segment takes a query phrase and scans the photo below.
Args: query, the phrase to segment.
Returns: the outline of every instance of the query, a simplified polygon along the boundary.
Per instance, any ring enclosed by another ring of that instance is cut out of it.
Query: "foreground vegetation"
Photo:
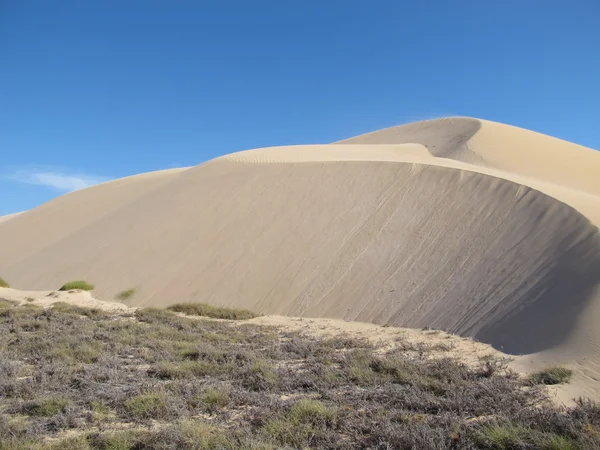
[[[366,341],[341,337],[322,339],[250,324],[183,317],[171,311],[144,308],[129,316],[119,316],[97,309],[87,309],[59,303],[46,310],[28,304],[21,306],[0,300],[0,450],[33,449],[278,449],[282,448],[375,449],[592,449],[600,447],[600,407],[583,399],[573,408],[556,409],[545,403],[545,387],[517,377],[493,361],[485,361],[480,368],[470,368],[450,358],[430,358],[426,348],[399,339],[397,348],[385,352]]]
[[[0,278],[0,287],[3,288],[9,288],[10,286],[1,276]]]

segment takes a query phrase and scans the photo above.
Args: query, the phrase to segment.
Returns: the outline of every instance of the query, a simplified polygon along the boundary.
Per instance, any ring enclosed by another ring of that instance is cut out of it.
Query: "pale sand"
[[[9,215],[0,216],[0,223],[11,219],[23,213],[24,212],[16,212],[18,213],[7,214]]]
[[[181,301],[200,301],[253,309],[260,313],[333,318],[417,328],[427,326],[482,340],[512,354],[528,354],[518,360],[523,364],[562,362],[577,370],[576,390],[600,398],[600,332],[595,324],[600,318],[600,234],[600,176],[600,153],[573,144],[504,125],[464,118],[454,118],[395,127],[331,145],[282,147],[236,153],[192,168],[111,182],[64,196],[0,224],[0,274],[14,286],[31,289],[55,289],[68,280],[83,278],[95,284],[99,298],[112,298],[123,289],[137,288],[131,303],[160,306]]]

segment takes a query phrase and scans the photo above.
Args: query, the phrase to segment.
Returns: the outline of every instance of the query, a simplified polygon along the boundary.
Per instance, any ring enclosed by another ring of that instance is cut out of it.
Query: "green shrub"
[[[0,278],[0,288],[8,288],[10,287],[8,283],[1,277]]]
[[[125,290],[119,293],[116,297],[116,299],[123,301],[128,299],[133,296],[135,292],[135,288],[130,288],[132,289]]]
[[[214,410],[226,407],[229,403],[230,399],[229,394],[225,391],[217,389],[209,389],[202,394],[200,398],[200,402],[206,409],[210,410]]]
[[[17,304],[15,303],[17,302],[9,301],[11,300],[1,299],[0,297],[0,309],[7,309],[12,307]]]
[[[168,415],[168,413],[165,394],[161,392],[152,392],[150,393],[142,394],[129,398],[124,405],[130,415],[138,419],[158,419],[163,418]]]
[[[274,368],[267,360],[257,359],[246,372],[242,374],[243,379],[242,383],[243,387],[252,391],[269,391],[275,387],[281,382]]]
[[[551,367],[538,372],[533,373],[529,375],[528,380],[530,384],[535,384],[554,385],[558,384],[567,383],[570,379],[572,375],[572,370],[566,368],[555,366],[557,367]]]
[[[107,312],[99,308],[94,308],[82,307],[64,302],[57,302],[52,304],[52,309],[59,313],[65,314],[69,314],[81,316],[85,316],[92,319],[101,319],[106,318],[110,315]]]
[[[321,401],[313,399],[301,399],[292,406],[288,414],[289,419],[296,423],[300,423],[318,425],[331,423],[335,416],[335,411],[326,407]]]
[[[56,415],[60,413],[64,413],[67,407],[70,403],[68,399],[60,397],[55,397],[51,398],[44,399],[26,407],[26,411],[35,416],[47,417],[51,417]]]
[[[91,450],[92,448],[87,440],[87,437],[84,435],[78,435],[64,438],[59,440],[55,442],[50,443],[45,446],[41,447],[44,450]],[[28,449],[31,447],[25,447]]]
[[[251,311],[242,309],[235,309],[222,307],[218,307],[203,303],[184,303],[180,304],[176,304],[168,307],[168,310],[181,313],[192,316],[203,316],[212,318],[234,320],[245,320],[257,317],[257,315]]]
[[[185,420],[179,424],[177,428],[183,439],[183,443],[191,448],[199,450],[219,449],[220,450],[232,450],[241,448],[239,444],[232,435],[231,431],[220,429],[209,424],[194,420]]]
[[[76,281],[72,281],[65,284],[58,290],[61,291],[66,291],[78,289],[81,290],[90,291],[94,289],[94,286],[82,280],[78,280]]]

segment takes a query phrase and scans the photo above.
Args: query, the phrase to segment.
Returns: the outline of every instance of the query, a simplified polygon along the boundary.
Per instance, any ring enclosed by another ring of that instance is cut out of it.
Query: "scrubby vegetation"
[[[0,288],[9,288],[10,286],[1,276],[0,279]]]
[[[4,301],[0,305],[0,449],[276,449],[295,448],[340,449],[594,449],[600,446],[600,406],[584,399],[572,408],[555,408],[546,403],[546,388],[521,379],[489,358],[481,368],[471,368],[447,357],[432,357],[425,346],[417,350],[401,339],[395,349],[385,350],[367,342],[343,336],[321,339],[278,329],[241,323],[182,317],[170,311],[143,308],[130,317],[58,303],[46,310],[29,303],[20,306]]]
[[[191,316],[201,316],[220,319],[237,320],[245,320],[257,317],[257,314],[251,311],[243,309],[238,309],[219,307],[203,303],[180,303],[168,307],[167,310],[178,312]]]
[[[76,280],[78,281],[72,281],[65,284],[58,290],[61,291],[66,291],[78,289],[81,290],[90,291],[94,289],[94,286],[85,281],[81,280]]]
[[[119,293],[116,297],[118,300],[123,301],[128,299],[134,295],[135,294],[135,290],[134,288],[130,288],[132,289],[125,290]]]
[[[538,384],[553,385],[565,383],[569,381],[572,375],[572,370],[562,367],[551,367],[532,374],[528,378],[531,384]]]

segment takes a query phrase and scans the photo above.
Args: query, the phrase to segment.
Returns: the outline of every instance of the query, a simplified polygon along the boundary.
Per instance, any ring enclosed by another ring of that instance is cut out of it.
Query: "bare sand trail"
[[[66,281],[83,278],[95,284],[97,298],[110,299],[123,289],[137,288],[130,304],[162,306],[181,301],[199,301],[251,309],[266,314],[333,318],[412,328],[432,327],[485,342],[509,354],[522,355],[516,363],[523,367],[556,361],[573,366],[581,379],[576,392],[600,394],[600,294],[600,152],[519,128],[468,118],[450,118],[416,123],[371,133],[331,145],[277,147],[234,153],[191,168],[129,177],[65,195],[0,224],[0,274],[15,287],[26,289],[56,289]]]

